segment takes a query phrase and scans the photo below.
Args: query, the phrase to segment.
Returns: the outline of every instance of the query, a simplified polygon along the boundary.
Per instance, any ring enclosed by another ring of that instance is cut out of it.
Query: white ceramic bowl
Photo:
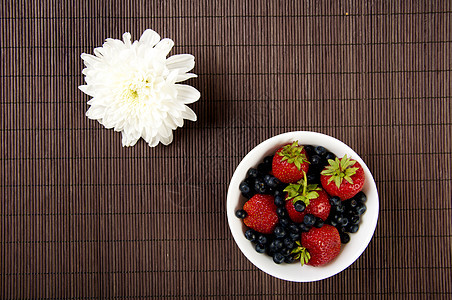
[[[229,226],[235,241],[242,252],[255,266],[268,274],[281,279],[298,282],[308,282],[320,280],[333,276],[350,266],[365,250],[371,239],[375,230],[378,218],[379,208],[378,194],[375,182],[366,164],[351,148],[342,142],[330,136],[315,132],[301,131],[289,132],[275,136],[263,142],[250,151],[243,159],[236,169],[230,182],[227,198],[227,214]],[[242,208],[246,200],[239,191],[239,184],[246,178],[246,174],[249,168],[258,166],[265,156],[272,155],[283,145],[297,140],[303,145],[323,146],[338,157],[342,157],[346,154],[359,162],[364,169],[366,178],[363,190],[367,197],[367,210],[361,217],[360,227],[357,233],[350,234],[350,243],[341,245],[341,253],[333,261],[322,267],[302,266],[298,261],[291,264],[275,264],[270,256],[256,252],[253,244],[245,238],[244,233],[246,228],[242,221],[235,216],[235,211]]]

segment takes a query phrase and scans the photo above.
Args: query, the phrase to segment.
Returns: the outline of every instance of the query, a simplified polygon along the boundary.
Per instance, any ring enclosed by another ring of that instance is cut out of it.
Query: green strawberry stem
[[[351,176],[355,175],[358,168],[351,168],[357,162],[352,159],[347,157],[346,155],[339,160],[336,156],[335,160],[329,159],[328,161],[329,165],[321,173],[321,175],[332,176],[328,180],[328,184],[334,180],[335,185],[339,188],[344,179],[351,184],[354,184]]]
[[[283,191],[288,193],[286,200],[292,199],[293,203],[300,201],[300,200],[304,202],[307,207],[310,203],[310,200],[315,199],[320,196],[316,191],[321,189],[315,184],[307,184],[307,177],[306,172],[303,172],[304,178],[295,184],[291,184],[286,187]]]
[[[298,240],[297,243],[296,241],[297,247],[292,250],[291,253],[292,254],[294,255],[294,259],[299,260],[300,260],[302,266],[308,263],[311,257],[309,252],[308,251],[305,247],[301,246],[301,244]]]
[[[301,165],[306,162],[309,163],[309,161],[304,153],[302,153],[304,147],[302,145],[298,145],[298,141],[294,141],[292,144],[286,145],[283,147],[281,151],[276,153],[284,158],[280,159],[283,161],[287,161],[289,163],[293,163],[297,168],[299,170],[301,169]]]

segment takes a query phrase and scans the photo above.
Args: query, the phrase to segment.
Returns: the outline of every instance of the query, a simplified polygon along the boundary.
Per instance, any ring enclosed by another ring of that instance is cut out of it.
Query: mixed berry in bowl
[[[253,244],[255,252],[270,256],[276,264],[286,263],[291,264],[297,261],[312,266],[322,266],[328,264],[338,256],[345,244],[349,243],[351,236],[359,230],[361,218],[366,211],[366,195],[363,191],[365,180],[364,170],[359,162],[346,154],[339,158],[324,146],[301,145],[297,140],[281,146],[274,154],[266,156],[256,167],[249,168],[243,181],[237,187],[246,201],[242,207],[235,211],[235,216],[243,221],[246,228],[243,236]]]

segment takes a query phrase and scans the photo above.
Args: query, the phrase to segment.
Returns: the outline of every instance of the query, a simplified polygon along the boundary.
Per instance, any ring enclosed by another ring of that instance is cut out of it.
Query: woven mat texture
[[[135,1],[5,0],[0,3],[1,90],[0,151],[1,155],[0,196],[0,299],[59,299],[234,298],[276,299],[369,298],[450,299],[452,295],[451,139],[452,1],[243,1]],[[259,270],[246,259],[234,242],[226,219],[226,197],[229,180],[240,161],[257,144],[274,135],[293,130],[317,131],[339,138],[361,155],[375,177],[380,197],[379,221],[372,241],[359,259],[343,272],[321,282],[295,283],[276,279]],[[142,140],[129,149],[121,147],[121,134],[107,129],[85,116],[89,98],[77,88],[83,83],[81,53],[91,53],[109,37],[121,39],[123,32],[130,32],[136,40],[147,27],[176,42],[171,54],[190,53],[196,57],[195,73],[200,77],[188,81],[201,92],[201,100],[189,106],[198,114],[198,122],[188,122],[176,131],[172,145],[151,148]]]

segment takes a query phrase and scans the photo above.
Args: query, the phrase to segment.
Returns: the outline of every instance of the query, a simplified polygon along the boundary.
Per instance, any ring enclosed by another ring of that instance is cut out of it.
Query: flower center
[[[119,89],[119,95],[121,99],[129,104],[139,104],[144,105],[159,102],[159,94],[161,91],[164,84],[165,80],[161,75],[153,73],[136,73],[127,80],[124,80],[123,84]]]

